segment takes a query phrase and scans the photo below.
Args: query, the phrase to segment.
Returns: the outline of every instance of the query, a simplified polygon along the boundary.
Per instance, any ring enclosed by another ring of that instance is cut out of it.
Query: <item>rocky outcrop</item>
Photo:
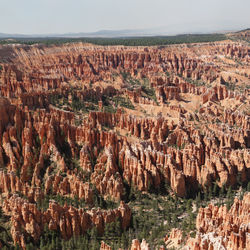
[[[84,234],[89,228],[96,227],[99,233],[102,234],[106,223],[110,223],[118,219],[121,221],[121,225],[123,229],[127,228],[130,222],[131,216],[131,209],[123,202],[121,202],[119,208],[112,210],[93,209],[85,212],[83,209],[77,209],[71,206],[61,206],[53,200],[50,201],[48,209],[46,211],[42,211],[37,208],[35,204],[30,203],[14,194],[13,196],[5,200],[3,206],[3,211],[7,214],[11,216],[12,225],[11,232],[15,244],[17,243],[23,247],[25,247],[25,233],[29,234],[33,239],[35,241],[37,241],[42,233],[45,225],[47,225],[50,230],[58,230],[64,239],[68,239],[75,235],[75,236]]]
[[[211,204],[207,207],[198,209],[200,210],[196,219],[196,228],[197,230],[195,238],[189,236],[185,238],[182,231],[176,228],[172,229],[170,235],[165,237],[165,243],[167,248],[176,247],[174,248],[189,250],[196,249],[194,250],[223,249],[230,249],[234,250],[239,249],[248,249],[248,244],[250,240],[249,235],[249,223],[250,219],[249,215],[250,207],[250,193],[246,192],[242,200],[235,198],[234,202],[229,211],[226,206],[215,206]]]
[[[165,246],[166,244],[167,248],[179,248],[183,245],[184,241],[184,238],[182,230],[175,228],[174,227],[171,231],[169,237],[167,234],[164,240],[165,242]]]
[[[234,129],[222,124],[212,124],[208,130],[204,125],[202,133],[193,128],[192,121],[180,120],[180,125],[174,125],[162,117],[154,118],[138,118],[134,116],[120,113],[112,114],[101,112],[90,112],[88,118],[81,127],[75,127],[73,113],[59,110],[51,106],[50,113],[40,109],[34,112],[17,110],[8,113],[9,119],[13,119],[14,126],[10,125],[4,129],[0,157],[2,164],[6,162],[9,170],[14,175],[18,175],[20,184],[12,184],[21,186],[28,181],[28,186],[40,187],[41,181],[41,176],[48,176],[45,183],[45,194],[50,193],[74,196],[84,199],[91,203],[92,192],[88,185],[80,182],[86,178],[71,171],[73,166],[66,163],[67,157],[73,157],[79,158],[79,164],[83,171],[89,172],[90,180],[105,199],[110,197],[115,200],[123,199],[124,189],[123,180],[143,191],[149,190],[153,186],[157,189],[162,181],[168,182],[174,191],[180,196],[185,196],[187,192],[187,186],[191,185],[195,189],[200,184],[204,186],[216,181],[221,185],[234,185],[239,174],[243,182],[249,178],[249,151],[247,147],[250,143],[248,129],[250,125],[246,115],[238,113],[221,112],[210,105],[211,114],[207,115],[203,109],[199,113],[208,120],[225,115],[227,123],[231,126],[243,126],[244,130]],[[116,129],[122,130],[141,141],[135,142],[128,141],[124,136],[118,136],[114,133],[102,130],[104,126],[111,130]],[[53,169],[69,175],[65,178],[58,173],[52,175]],[[51,189],[52,181],[55,183]],[[79,144],[83,144],[79,150]],[[63,150],[67,150],[67,156]],[[98,129],[92,131],[93,127]],[[27,122],[23,121],[27,118]]]
[[[247,45],[228,41],[221,42],[160,47],[135,47],[111,46],[105,47],[79,43],[58,46],[26,45],[0,46],[0,190],[6,213],[12,214],[12,231],[16,241],[25,246],[24,230],[37,240],[42,233],[44,224],[48,224],[51,229],[60,231],[64,238],[68,239],[73,235],[83,234],[88,227],[95,225],[100,233],[111,218],[117,217],[122,218],[124,228],[129,224],[130,214],[125,205],[114,211],[104,211],[99,209],[89,210],[98,203],[96,196],[107,201],[120,202],[126,198],[131,187],[146,192],[170,186],[173,192],[182,197],[195,193],[200,188],[207,188],[215,183],[219,185],[234,186],[238,182],[246,183],[250,177],[250,143],[249,96],[249,49]],[[47,211],[41,211],[35,206],[48,197],[73,200],[86,206],[88,212],[68,206],[63,207],[53,202]],[[14,198],[13,193],[26,197],[27,201]],[[211,241],[212,234],[209,230],[207,238]],[[173,238],[177,237],[178,232],[173,232]],[[12,206],[17,209],[14,215]],[[42,218],[37,220],[35,214]]]
[[[236,198],[230,210],[227,210],[226,206],[219,207],[211,205],[205,208],[200,208],[197,218],[196,223],[198,234],[196,238],[197,242],[196,245],[200,245],[200,249],[209,249],[210,245],[214,245],[214,248],[217,242],[221,244],[222,247],[229,249],[246,249],[250,240],[249,237],[250,227],[249,229],[250,213],[250,193],[246,193],[242,201]]]
[[[62,87],[64,82],[70,79],[85,81],[110,80],[112,77],[112,71],[124,71],[129,72],[132,76],[140,70],[140,77],[147,76],[153,80],[157,74],[166,71],[181,75],[186,78],[201,79],[205,81],[211,82],[216,79],[219,74],[219,69],[211,63],[207,63],[205,59],[209,59],[210,54],[220,53],[244,60],[249,61],[248,48],[242,45],[217,43],[213,46],[207,44],[195,46],[191,48],[183,47],[181,51],[172,47],[164,49],[136,47],[106,47],[90,46],[79,43],[78,44],[61,46],[59,49],[55,46],[47,47],[41,47],[15,46],[8,48],[1,47],[1,51],[5,49],[3,55],[8,63],[3,64],[0,74],[0,79],[3,84],[1,87],[1,91],[6,97],[10,97],[28,92],[39,91],[46,91]],[[205,58],[197,57],[196,50],[201,51],[203,46]],[[167,96],[171,98],[175,97],[175,91],[171,90],[166,90]],[[158,81],[157,85],[162,84],[162,81]],[[163,81],[168,79],[164,76]]]
[[[130,249],[133,250],[149,250],[150,248],[149,249],[149,244],[147,243],[145,239],[144,238],[140,244],[139,240],[135,239],[132,241],[132,244]]]
[[[100,250],[111,250],[112,248],[107,244],[103,241],[102,240]]]

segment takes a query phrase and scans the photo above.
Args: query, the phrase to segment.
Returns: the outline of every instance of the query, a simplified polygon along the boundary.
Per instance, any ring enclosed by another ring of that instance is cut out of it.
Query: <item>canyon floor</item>
[[[33,44],[0,44],[0,248],[7,249],[128,249],[135,250],[158,249],[250,249],[250,118],[250,48],[248,40],[249,30],[231,35],[234,39],[213,42],[159,46],[101,46],[83,43],[69,43],[57,45]]]

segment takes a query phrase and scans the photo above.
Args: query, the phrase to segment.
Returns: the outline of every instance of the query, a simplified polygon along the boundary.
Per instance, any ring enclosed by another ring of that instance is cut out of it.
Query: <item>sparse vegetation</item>
[[[36,205],[46,216],[44,220],[34,219],[41,227],[42,233],[37,234],[37,241],[31,231],[36,232],[36,227],[20,216],[21,223],[18,227],[17,234],[24,235],[27,249],[99,249],[102,239],[114,249],[129,249],[132,239],[146,239],[152,249],[157,249],[164,241],[164,237],[174,228],[179,228],[187,235],[195,236],[196,232],[195,222],[199,208],[210,204],[231,206],[235,197],[241,198],[246,190],[250,191],[246,167],[249,144],[245,128],[247,128],[248,100],[243,94],[239,95],[235,90],[247,93],[248,83],[243,81],[248,76],[240,59],[237,64],[224,57],[225,51],[232,51],[228,45],[192,45],[191,42],[223,39],[225,35],[189,35],[168,37],[120,38],[115,39],[101,38],[67,39],[18,39],[12,43],[19,42],[26,44],[40,42],[48,45],[79,41],[99,44],[154,45],[159,47],[134,49],[128,48],[104,50],[91,45],[91,54],[86,46],[83,53],[81,47],[64,45],[66,53],[60,53],[47,62],[36,60],[42,64],[42,69],[33,68],[32,63],[25,65],[29,60],[24,60],[22,67],[6,63],[6,70],[3,75],[1,107],[4,111],[1,123],[0,167],[3,183],[0,187],[0,245],[4,245],[3,249],[20,249],[10,236],[10,227],[15,219],[12,206],[23,202],[16,197],[24,199],[25,209],[29,209]],[[120,203],[120,199],[128,204],[132,212],[132,218],[127,228],[123,229],[120,219],[113,220],[119,216],[119,211],[99,211],[117,209]],[[35,63],[36,56],[61,47],[31,46]],[[52,199],[64,208],[60,212],[60,216],[50,215],[51,209],[45,213]],[[25,51],[30,46],[12,46],[21,59],[30,54]],[[86,218],[74,213],[74,219],[69,219],[74,209],[67,210],[70,205],[78,209],[79,213],[86,212]],[[66,226],[70,236],[62,238],[63,216],[67,219]],[[223,86],[236,92],[231,96],[219,83],[223,78],[227,79]],[[87,221],[89,230],[77,224],[79,218]],[[174,46],[164,49],[165,45],[184,42],[189,45]],[[237,73],[226,74],[228,67],[236,67]],[[183,77],[187,72],[189,77],[196,75],[207,81]],[[54,78],[56,74],[61,75],[61,87]],[[237,50],[236,55],[245,55],[245,48]],[[104,219],[94,216],[99,213],[104,213]],[[205,47],[206,53],[199,53],[201,47]],[[2,204],[9,201],[13,204],[8,207]],[[3,214],[1,208],[8,214],[12,214],[11,218]],[[48,215],[53,219],[56,223],[49,222]],[[130,63],[134,66],[130,69],[126,68]],[[220,65],[226,66],[220,71]],[[71,57],[70,50],[75,51]],[[34,205],[25,206],[28,202]],[[56,63],[56,67],[48,64]]]
[[[212,188],[211,186],[206,192],[198,191],[195,199],[185,199],[174,196],[167,184],[162,191],[147,193],[142,193],[131,187],[128,197],[130,206],[133,210],[131,225],[128,230],[123,231],[119,220],[105,225],[105,230],[102,235],[98,234],[96,228],[94,227],[83,235],[74,237],[67,241],[62,240],[59,232],[51,231],[46,228],[37,245],[31,239],[28,245],[28,249],[54,249],[68,249],[69,246],[75,249],[84,249],[85,246],[91,247],[91,249],[99,249],[102,239],[115,250],[120,247],[127,248],[130,246],[132,239],[136,238],[140,240],[146,239],[150,246],[154,248],[162,244],[162,241],[166,235],[173,228],[181,228],[185,236],[189,234],[194,238],[195,232],[195,222],[199,206],[205,207],[212,201],[218,205],[226,204],[229,209],[233,203],[236,194],[242,197],[245,191],[250,190],[250,184],[246,185],[241,191],[232,189],[231,187],[225,187],[219,188],[215,182]],[[47,209],[50,198],[62,205],[66,204],[78,207],[85,207],[85,202],[76,198],[65,197],[58,195],[45,196],[45,198],[39,206],[43,210]],[[95,191],[95,206],[105,209],[112,209],[118,206],[116,203],[100,199],[101,196]]]
[[[134,105],[132,103],[129,98],[126,98],[122,96],[115,96],[113,99],[114,102],[116,107],[120,106],[123,107],[130,109],[135,109]]]
[[[206,83],[200,80],[194,80],[191,78],[187,78],[183,77],[185,81],[186,81],[197,86],[197,87],[200,86],[205,86],[206,84]]]

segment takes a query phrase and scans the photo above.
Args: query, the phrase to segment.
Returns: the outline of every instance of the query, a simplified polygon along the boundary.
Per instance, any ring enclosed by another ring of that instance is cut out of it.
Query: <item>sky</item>
[[[250,0],[0,0],[0,33],[36,34],[40,34],[88,32],[95,32],[101,30],[146,29],[169,33],[208,32],[226,30],[235,30],[239,29],[250,28]]]

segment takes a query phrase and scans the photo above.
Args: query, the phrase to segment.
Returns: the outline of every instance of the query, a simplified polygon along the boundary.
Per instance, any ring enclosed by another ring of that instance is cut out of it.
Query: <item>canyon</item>
[[[103,235],[107,224],[119,222],[119,228],[123,231],[129,230],[133,219],[133,208],[130,201],[131,192],[149,193],[162,192],[185,199],[195,198],[198,192],[206,192],[215,185],[219,188],[235,188],[239,185],[247,185],[250,178],[250,121],[249,117],[250,105],[250,48],[248,43],[228,40],[218,42],[145,47],[103,46],[80,43],[71,43],[59,45],[48,45],[39,44],[29,45],[17,44],[0,46],[0,206],[3,213],[11,221],[6,223],[14,243],[25,249],[28,243],[38,244],[45,230],[58,232],[64,241],[84,234],[95,227],[98,235]],[[199,209],[196,221],[196,238],[183,239],[181,231],[174,229],[164,242],[176,241],[185,245],[186,249],[218,249],[216,244],[222,244],[221,249],[246,249],[249,244],[249,193],[245,193],[243,200],[236,199],[229,211],[223,206],[219,207],[212,205]],[[130,249],[150,249],[147,239],[142,241],[134,239],[130,244]],[[101,249],[111,249],[104,239],[101,244]],[[166,245],[158,249],[165,249]]]

